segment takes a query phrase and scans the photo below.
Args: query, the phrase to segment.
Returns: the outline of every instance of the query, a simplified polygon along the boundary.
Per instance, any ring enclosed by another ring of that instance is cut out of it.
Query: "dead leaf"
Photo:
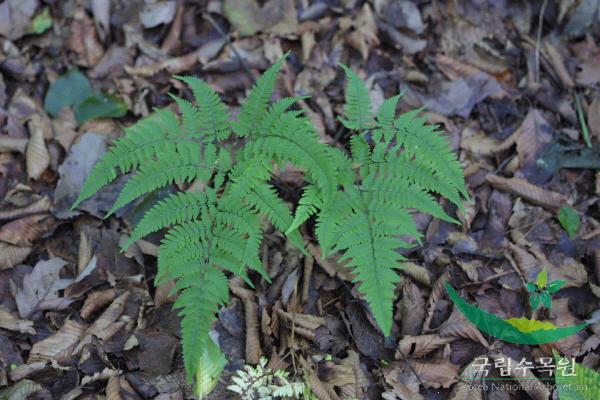
[[[25,35],[30,27],[32,18],[34,15],[39,4],[37,0],[8,0],[0,3],[0,35],[14,41]]]
[[[32,115],[30,120],[27,124],[30,132],[30,137],[26,151],[26,160],[28,176],[32,179],[37,180],[46,169],[50,162],[50,157],[44,138],[44,131],[42,125],[42,120],[40,116],[36,115]]]
[[[384,393],[383,399],[398,400],[424,400],[424,398],[419,392],[419,383],[418,379],[408,367],[402,368],[402,366],[406,366],[406,364],[393,363],[389,367],[384,369],[383,374],[386,383],[392,387],[393,391],[388,393],[387,397]]]
[[[91,6],[95,24],[101,40],[104,40],[110,32],[110,0],[91,0]]]
[[[56,219],[49,214],[34,214],[7,223],[0,227],[0,240],[7,243],[18,246],[28,246],[48,232],[55,226]]]
[[[29,318],[34,312],[42,310],[61,310],[69,306],[73,300],[69,298],[59,296],[58,291],[65,289],[73,280],[71,279],[64,279],[60,277],[60,272],[67,262],[59,258],[52,258],[46,261],[42,260],[37,263],[32,272],[23,278],[23,287],[17,290],[15,298],[21,318]]]
[[[576,81],[579,85],[590,86],[598,84],[600,81],[600,53],[595,56],[588,60],[587,60],[580,65],[580,71],[576,75]]]
[[[522,384],[523,389],[535,400],[548,400],[550,396],[550,393],[547,387],[527,368],[520,369],[512,368],[508,372],[514,380]],[[500,352],[490,353],[490,357],[495,360],[502,360],[506,363],[509,358],[512,365],[517,365],[519,362]]]
[[[559,193],[544,189],[538,186],[534,185],[523,179],[515,177],[511,178],[506,178],[491,174],[487,174],[486,179],[493,187],[503,191],[510,192],[534,204],[539,205],[554,212],[558,210],[562,206],[567,203],[568,199],[564,194]]]
[[[15,246],[0,242],[0,270],[10,268],[24,261],[31,252],[31,247],[23,247]]]
[[[73,20],[70,25],[71,33],[66,44],[69,48],[77,54],[76,63],[83,67],[93,67],[103,57],[104,50],[98,39],[93,21],[87,15],[83,9],[78,8],[75,12]]]
[[[466,318],[455,306],[450,317],[439,327],[439,334],[443,336],[459,337],[469,339],[482,344],[484,347],[489,348],[489,344],[478,329],[470,322]]]
[[[396,354],[396,359],[415,358],[420,358],[443,346],[455,340],[455,337],[445,337],[435,334],[427,334],[425,335],[414,336],[406,335],[401,339],[398,345],[398,350]]]
[[[177,5],[177,1],[173,0],[166,0],[168,1],[146,2],[142,11],[140,14],[140,20],[145,28],[153,28],[162,24],[167,24],[171,22],[175,16]]]
[[[80,315],[82,318],[87,320],[93,313],[107,305],[112,302],[116,294],[116,290],[113,288],[101,291],[97,291],[92,293],[88,295],[80,311]]]
[[[459,382],[454,386],[449,398],[449,400],[483,400],[483,393],[482,388],[478,384],[484,374],[484,370],[477,365],[477,359],[475,359],[465,367],[461,373]]]
[[[33,327],[33,321],[26,320],[20,319],[14,316],[10,313],[2,308],[0,308],[0,328],[12,331],[34,335],[36,334],[36,330]]]
[[[395,319],[400,321],[401,328],[400,332],[404,335],[418,335],[421,331],[422,324],[425,317],[423,311],[425,308],[425,302],[419,288],[413,283],[408,280],[405,280],[402,289],[402,298],[395,316]]]
[[[340,400],[338,396],[334,390],[332,386],[326,383],[322,382],[315,372],[313,372],[311,367],[305,359],[301,355],[299,358],[300,363],[305,374],[305,378],[307,381],[313,393],[317,396],[319,400]]]
[[[433,388],[441,388],[439,387],[447,388],[457,381],[459,366],[447,360],[443,359],[442,360],[426,361],[409,361],[416,373],[424,382],[425,386]]]
[[[592,136],[596,137],[596,141],[600,141],[600,97],[595,97],[589,106],[587,112],[587,120],[588,126],[592,135]]]
[[[28,363],[39,361],[49,361],[58,360],[56,361],[68,360],[71,358],[73,349],[79,341],[87,326],[79,323],[73,320],[68,320],[57,332],[43,340],[35,343],[32,348],[29,355]]]
[[[49,211],[51,207],[50,199],[46,196],[45,196],[25,207],[22,207],[8,210],[0,211],[0,221],[11,220],[19,218],[30,214],[43,213]]]
[[[223,7],[224,13],[229,22],[235,27],[240,36],[249,36],[258,32],[271,33],[282,36],[295,33],[298,21],[295,5],[293,0],[269,0],[262,2],[262,8],[256,0],[225,0]]]
[[[28,141],[29,140],[22,138],[16,138],[5,136],[0,136],[0,153],[7,152],[17,152],[25,155],[25,151]]]
[[[338,364],[329,363],[326,367],[327,372],[324,378],[324,382],[330,385],[340,388],[341,396],[341,400],[360,399],[365,398],[370,383],[365,373],[361,367],[360,362],[359,354],[350,349],[347,356]]]
[[[32,381],[28,379],[23,379],[11,386],[1,391],[0,392],[0,398],[4,399],[13,400],[25,400],[30,398],[30,396],[34,394],[43,389],[43,386],[38,383]]]
[[[106,400],[137,400],[141,398],[129,383],[125,377],[121,376],[110,376],[106,388]]]
[[[365,62],[368,58],[370,49],[380,44],[377,33],[377,26],[371,9],[368,3],[365,3],[355,18],[349,17],[343,17],[339,19],[340,30],[338,34],[347,41],[349,45],[356,49],[362,56]]]
[[[401,271],[410,277],[417,282],[427,286],[431,287],[431,279],[428,270],[424,267],[415,263],[411,262],[403,262]]]

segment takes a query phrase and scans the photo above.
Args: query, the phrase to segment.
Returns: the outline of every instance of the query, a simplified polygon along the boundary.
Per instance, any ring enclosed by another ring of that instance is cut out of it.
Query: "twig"
[[[583,113],[583,111],[578,92],[574,92],[577,113],[580,125],[581,125],[582,133],[584,140],[588,148],[592,148],[589,131]]]
[[[240,65],[245,73],[250,79],[253,85],[256,82],[254,76],[248,67],[238,51],[230,39],[228,34],[224,32],[221,28],[216,22],[210,15],[209,13],[204,13],[203,17],[210,23],[217,32],[225,41],[227,46],[229,46],[234,54]]]

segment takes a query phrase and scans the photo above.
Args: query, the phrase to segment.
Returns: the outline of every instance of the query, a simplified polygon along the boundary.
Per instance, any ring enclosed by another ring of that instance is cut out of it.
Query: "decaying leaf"
[[[452,342],[457,338],[453,337],[445,337],[435,334],[428,334],[424,335],[414,336],[406,335],[401,339],[398,345],[398,350],[396,354],[396,359],[413,358],[420,358],[445,345]]]
[[[427,286],[431,286],[431,279],[428,270],[424,267],[415,263],[411,262],[403,262],[402,265],[402,271],[416,281],[422,284]]]
[[[317,375],[312,369],[308,362],[300,355],[299,360],[301,365],[306,375],[306,379],[313,393],[317,396],[319,400],[340,400],[339,396],[336,393],[332,386],[326,383],[321,381]]]
[[[0,221],[16,219],[27,215],[32,214],[43,213],[49,211],[51,207],[50,199],[46,196],[45,196],[25,207],[23,207],[1,211],[0,212]]]
[[[125,378],[121,376],[110,376],[106,388],[106,400],[130,400],[141,399],[140,397]]]
[[[73,354],[73,350],[79,341],[86,329],[87,325],[79,323],[73,320],[67,320],[64,324],[57,332],[45,339],[35,343],[32,348],[29,355],[28,363],[40,361],[69,360]]]
[[[18,246],[28,246],[41,237],[53,228],[56,222],[53,216],[49,214],[35,214],[18,219],[5,224],[0,227],[0,240],[7,243]]]
[[[225,15],[229,21],[236,29],[241,36],[248,36],[260,31],[273,34],[284,35],[295,32],[297,24],[296,8],[293,0],[270,0],[263,2],[261,7],[256,0],[225,0],[223,7]]]
[[[37,263],[32,272],[23,278],[23,287],[18,289],[15,297],[20,316],[23,318],[28,318],[35,312],[41,310],[60,310],[69,306],[73,300],[69,298],[59,296],[58,291],[65,289],[73,280],[60,278],[60,272],[67,262],[59,258],[52,258],[46,261],[42,260]]]
[[[0,328],[12,331],[34,335],[36,331],[33,327],[33,321],[26,320],[20,319],[14,316],[10,313],[2,308],[0,308]]]
[[[472,340],[481,344],[487,348],[489,344],[478,329],[470,322],[466,318],[455,306],[451,315],[440,327],[439,334],[443,336],[460,337]]]
[[[511,178],[506,178],[491,174],[486,175],[487,182],[497,189],[513,193],[518,196],[523,198],[530,202],[541,206],[555,212],[567,203],[568,198],[563,194],[551,191],[532,184],[523,179],[515,177]]]
[[[41,385],[28,379],[23,379],[11,386],[1,391],[0,392],[0,398],[10,400],[25,400],[31,397],[30,396],[43,389]]]
[[[423,333],[427,333],[431,332],[431,324],[435,310],[438,304],[438,302],[446,292],[444,286],[445,282],[447,282],[450,277],[449,272],[447,271],[437,279],[432,288],[429,298],[427,302],[426,310],[427,310],[425,319],[423,325]]]
[[[436,388],[441,388],[439,387],[447,388],[457,381],[460,366],[442,358],[441,360],[427,361],[410,361],[410,363],[416,373],[423,381],[427,387]]]
[[[32,179],[37,180],[47,168],[50,162],[50,156],[45,142],[42,124],[42,118],[38,115],[32,115],[28,125],[30,136],[26,151],[26,160],[28,176]]]
[[[16,152],[24,154],[28,141],[27,139],[18,138],[14,138],[6,136],[0,136],[0,153],[7,152]]]
[[[116,290],[113,288],[101,291],[97,291],[92,293],[88,295],[80,311],[80,315],[82,318],[87,320],[93,313],[107,305],[112,302],[116,294]]]
[[[366,61],[369,55],[369,50],[379,44],[379,41],[377,33],[377,25],[373,13],[369,4],[366,2],[354,19],[350,17],[339,18],[340,30],[339,34],[345,38],[350,46],[354,47],[362,56],[364,61]]]
[[[540,381],[537,378],[531,371],[532,370],[526,368],[522,369],[514,369],[508,371],[511,376],[516,382],[520,382],[524,390],[535,400],[545,400],[549,399],[550,393],[546,386]],[[500,352],[490,353],[490,357],[494,360],[502,360],[506,363],[509,358],[512,365],[517,365],[519,361],[517,361]]]
[[[15,246],[5,243],[0,242],[0,270],[10,268],[24,261],[31,252],[31,247],[25,247]]]
[[[104,50],[98,39],[93,21],[87,15],[83,9],[76,9],[74,19],[70,27],[72,31],[67,44],[77,55],[77,64],[84,67],[93,67],[100,59],[104,53]]]
[[[324,381],[328,384],[340,388],[342,400],[361,399],[365,397],[369,385],[369,381],[365,373],[360,366],[360,361],[358,353],[350,350],[347,357],[342,360],[340,364],[327,365],[327,372]]]
[[[479,381],[484,375],[485,370],[476,365],[477,360],[475,360],[468,364],[463,370],[460,375],[460,379],[453,388],[449,398],[451,400],[483,400],[483,392],[480,385],[478,385]]]
[[[383,398],[394,400],[398,399],[403,400],[424,400],[424,398],[419,392],[419,383],[418,379],[411,370],[407,367],[405,363],[401,364],[394,363],[383,371],[384,378],[386,383],[391,386],[393,390],[388,395]]]
[[[402,289],[402,297],[395,318],[400,321],[401,329],[401,333],[405,335],[418,335],[421,331],[422,324],[425,317],[423,311],[425,308],[425,302],[419,288],[413,283],[408,280],[405,280]]]

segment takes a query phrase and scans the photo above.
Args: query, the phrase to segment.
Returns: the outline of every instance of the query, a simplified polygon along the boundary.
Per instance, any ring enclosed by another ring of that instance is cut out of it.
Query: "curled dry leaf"
[[[51,361],[55,360],[60,361],[70,359],[73,353],[74,348],[80,340],[88,325],[79,323],[73,320],[68,320],[57,332],[43,340],[34,344],[29,354],[28,363],[40,361]]]
[[[81,379],[81,385],[87,385],[99,381],[104,381],[109,379],[114,376],[118,376],[121,372],[120,370],[114,370],[107,367],[101,371],[97,372],[90,376],[86,376]]]
[[[461,312],[455,307],[451,315],[439,328],[439,333],[441,336],[452,337],[459,337],[469,339],[480,343],[488,349],[489,344],[478,329],[473,324],[467,320]]]
[[[23,318],[29,318],[35,311],[44,310],[61,310],[67,307],[73,300],[67,297],[60,297],[58,292],[66,288],[73,280],[60,278],[60,271],[68,263],[60,258],[52,258],[46,261],[42,260],[37,263],[32,272],[23,278],[23,287],[17,290],[15,298],[19,314]]]
[[[46,169],[50,162],[50,156],[44,140],[44,132],[42,126],[42,121],[40,115],[34,114],[28,122],[28,126],[30,134],[30,138],[26,150],[26,165],[29,178],[37,180]]]
[[[491,184],[493,187],[503,191],[507,191],[525,199],[534,204],[539,205],[552,211],[556,211],[562,206],[567,203],[568,199],[564,194],[559,193],[544,189],[538,186],[532,184],[523,179],[515,177],[511,178],[506,178],[491,174],[486,175],[487,182]]]
[[[106,388],[106,400],[131,400],[140,399],[140,397],[125,378],[121,376],[110,376]]]
[[[340,364],[336,364],[328,365],[326,375],[324,378],[325,383],[340,388],[342,399],[364,399],[370,383],[360,365],[360,361],[358,353],[350,350],[347,357],[342,360]]]
[[[18,318],[2,308],[0,308],[0,328],[12,331],[34,335],[36,331],[33,327],[33,321],[26,320]]]
[[[0,241],[19,246],[27,246],[31,244],[53,228],[56,222],[53,216],[49,214],[35,214],[15,220],[3,225],[0,228]]]
[[[91,241],[84,231],[80,231],[80,239],[78,249],[78,262],[77,266],[78,274],[81,274],[89,263],[92,258],[93,254],[92,245]]]
[[[306,381],[307,381],[313,393],[317,396],[319,400],[340,400],[339,397],[335,391],[332,386],[320,380],[316,373],[312,369],[308,362],[300,355],[299,360],[306,377]]]
[[[93,313],[102,308],[111,302],[112,302],[116,294],[116,290],[113,288],[105,290],[94,292],[88,295],[82,307],[80,312],[80,316],[84,319],[88,319]]]
[[[449,398],[449,400],[483,400],[483,393],[481,387],[476,384],[484,376],[484,370],[476,365],[477,360],[474,360],[467,365],[461,373],[459,382],[454,386]]]
[[[428,270],[422,266],[412,262],[403,262],[402,265],[402,271],[416,281],[422,284],[431,287],[431,279]]]
[[[253,292],[245,287],[244,282],[239,278],[237,277],[230,280],[230,288],[233,294],[240,298],[244,304],[246,335],[246,344],[245,348],[246,354],[246,362],[249,364],[257,364],[262,356],[262,351],[260,343],[258,313],[258,306],[255,301],[255,297]]]
[[[420,358],[445,345],[457,339],[453,337],[445,337],[435,334],[427,334],[425,335],[413,336],[407,335],[402,338],[398,345],[398,350],[396,354],[396,359],[413,358]]]
[[[401,333],[404,335],[417,335],[420,333],[423,322],[425,316],[423,312],[425,308],[425,302],[419,288],[413,283],[407,279],[404,282],[402,289],[402,297],[395,318],[400,321],[401,329]]]
[[[425,320],[423,324],[423,332],[426,333],[431,332],[430,326],[432,321],[437,304],[440,299],[445,292],[444,284],[448,281],[450,277],[449,270],[446,270],[436,281],[431,291],[427,304],[426,309],[427,311]]]
[[[447,360],[443,359],[444,360],[426,361],[410,361],[410,363],[415,372],[422,380],[426,387],[435,388],[448,388],[457,381],[459,366]]]
[[[28,141],[27,139],[19,138],[15,138],[6,136],[2,136],[0,139],[0,153],[7,152],[16,152],[24,154]]]
[[[50,199],[45,196],[29,205],[28,206],[9,210],[0,211],[0,221],[16,219],[26,215],[46,212],[50,210],[52,205]]]
[[[384,396],[384,398],[394,400],[398,399],[403,400],[424,400],[424,398],[419,392],[419,381],[412,371],[408,368],[402,368],[406,366],[405,362],[401,364],[395,363],[383,371],[385,382],[392,387],[393,391],[389,392],[389,396]]]
[[[5,243],[0,242],[0,270],[10,268],[22,262],[27,258],[31,251],[31,247],[25,247],[15,246]]]
[[[74,18],[71,24],[71,34],[66,45],[77,54],[77,64],[84,67],[93,67],[100,59],[104,53],[104,50],[98,39],[93,21],[87,15],[84,10],[79,8],[75,11]]]

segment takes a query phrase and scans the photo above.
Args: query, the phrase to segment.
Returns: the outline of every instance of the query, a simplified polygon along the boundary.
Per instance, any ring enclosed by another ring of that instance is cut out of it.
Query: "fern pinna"
[[[199,181],[201,189],[175,192],[152,206],[137,224],[124,248],[150,233],[168,228],[159,248],[157,284],[173,280],[179,296],[175,304],[181,314],[184,361],[189,380],[195,378],[197,391],[201,395],[211,391],[225,363],[225,358],[209,334],[217,311],[229,299],[228,274],[239,276],[252,286],[247,271],[254,270],[267,279],[259,254],[265,219],[286,235],[289,241],[304,251],[304,243],[298,228],[311,217],[316,219],[316,236],[325,255],[339,252],[356,277],[356,281],[383,333],[390,335],[394,293],[403,258],[397,250],[411,246],[403,237],[421,238],[410,212],[417,210],[448,221],[457,222],[443,211],[433,195],[438,194],[460,207],[462,198],[467,195],[461,168],[445,137],[415,111],[395,116],[399,95],[386,100],[375,114],[364,82],[347,67],[342,66],[347,76],[346,101],[342,125],[357,133],[350,139],[350,153],[319,142],[314,125],[293,105],[301,98],[285,98],[272,102],[271,97],[284,57],[266,71],[251,90],[243,104],[236,120],[231,119],[227,107],[212,88],[195,77],[176,77],[191,87],[195,104],[173,95],[180,115],[163,108],[129,128],[97,164],[83,187],[74,207],[123,174],[131,175],[109,213],[162,187]],[[294,214],[271,183],[274,175],[289,163],[303,170],[306,183]]]

